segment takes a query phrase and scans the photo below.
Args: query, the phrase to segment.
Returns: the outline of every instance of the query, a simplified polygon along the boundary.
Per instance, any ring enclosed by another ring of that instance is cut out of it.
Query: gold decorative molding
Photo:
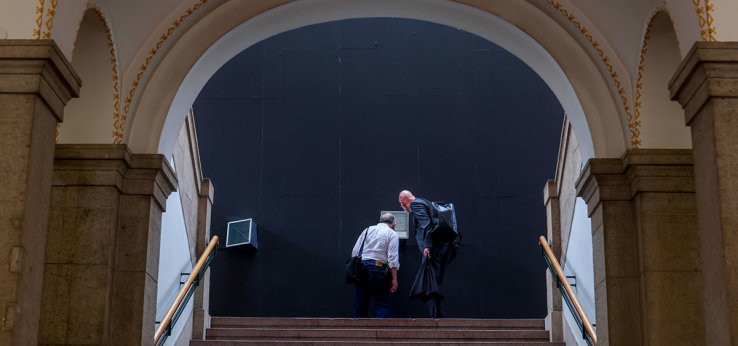
[[[56,8],[58,4],[58,0],[51,0],[47,3],[52,7],[46,8],[47,1],[43,0],[38,0],[36,7],[35,13],[37,15],[35,22],[35,26],[33,30],[33,39],[47,39],[51,38],[51,33],[56,12]]]
[[[35,21],[36,26],[33,30],[33,38],[36,39],[41,39],[43,22],[44,10],[45,0],[38,0],[38,4],[36,5],[36,9],[35,14],[39,15]]]
[[[700,33],[703,41],[717,41],[716,36],[716,29],[713,24],[714,24],[714,19],[712,15],[714,11],[714,4],[710,4],[710,0],[704,0],[704,7],[702,4],[702,0],[692,0],[693,6],[694,4],[696,8],[695,12],[698,18],[698,22],[700,29]]]
[[[615,71],[610,59],[598,41],[590,34],[588,29],[579,21],[575,17],[572,12],[564,8],[560,3],[553,0],[546,1],[557,10],[583,35],[600,57],[608,72],[610,77],[616,88],[625,112],[627,116],[627,120],[630,133],[631,146],[635,149],[640,148],[641,143],[640,136],[640,122],[636,125],[633,113],[631,111],[625,90],[616,71]]]
[[[132,83],[127,95],[123,103],[123,111],[121,117],[120,131],[116,133],[114,131],[114,137],[116,137],[116,143],[121,143],[124,136],[126,119],[130,110],[130,106],[134,98],[137,89],[144,75],[154,58],[166,41],[182,23],[205,4],[206,4],[208,0],[196,0],[195,4],[186,10],[181,16],[174,20],[167,30],[160,35],[159,39],[156,43],[150,50],[147,56],[139,67],[135,79]]]
[[[88,1],[86,10],[93,10],[99,15],[102,20],[109,50],[110,60],[112,72],[113,90],[113,131],[112,129],[113,144],[120,144],[122,141],[122,134],[124,130],[125,117],[120,115],[120,94],[118,64],[116,50],[109,22],[107,18],[100,7]]]
[[[711,13],[714,12],[714,4],[710,4],[710,0],[705,0],[705,10],[709,35],[710,40],[713,41],[717,41],[716,34],[716,29],[714,25],[714,19]]]
[[[640,128],[641,122],[640,118],[641,114],[642,102],[643,73],[645,69],[645,63],[648,43],[651,37],[651,32],[657,15],[662,12],[669,14],[665,0],[661,5],[656,8],[651,14],[643,36],[641,49],[640,51],[639,64],[637,70],[637,78],[635,86],[634,120],[635,130],[640,137]]]
[[[45,39],[51,39],[51,32],[56,12],[56,8],[59,0],[50,0],[51,8],[47,9],[46,14],[47,18],[44,22],[44,28],[41,33],[41,37]]]

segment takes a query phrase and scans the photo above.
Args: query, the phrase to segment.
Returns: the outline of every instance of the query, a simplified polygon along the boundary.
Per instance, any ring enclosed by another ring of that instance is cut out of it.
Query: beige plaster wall
[[[79,98],[72,99],[65,108],[66,117],[60,125],[58,139],[59,143],[100,143],[113,144],[112,134],[115,109],[113,71],[103,20],[96,11],[88,11],[81,24],[72,61],[72,66],[82,79],[83,83]]]

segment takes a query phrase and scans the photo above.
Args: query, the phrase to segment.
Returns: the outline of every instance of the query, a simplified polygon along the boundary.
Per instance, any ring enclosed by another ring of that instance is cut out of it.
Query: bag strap
[[[368,234],[368,229],[367,227],[364,231],[364,238],[362,242],[362,244],[360,248],[360,251],[358,255],[360,257],[362,256],[364,244],[367,236]]]

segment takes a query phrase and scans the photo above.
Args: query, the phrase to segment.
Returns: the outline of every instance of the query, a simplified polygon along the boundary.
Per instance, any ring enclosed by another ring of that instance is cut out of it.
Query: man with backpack
[[[411,290],[411,297],[417,297],[427,302],[431,318],[440,318],[445,317],[442,307],[443,296],[441,288],[446,266],[455,256],[460,239],[456,225],[455,211],[451,203],[432,202],[421,198],[416,198],[410,191],[404,190],[399,195],[399,201],[403,209],[411,214],[411,222],[415,227],[415,237],[423,256],[423,262]]]

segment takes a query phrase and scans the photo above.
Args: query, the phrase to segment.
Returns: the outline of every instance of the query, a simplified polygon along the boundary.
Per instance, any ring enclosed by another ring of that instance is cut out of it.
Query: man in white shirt
[[[399,239],[394,229],[396,225],[394,216],[390,213],[385,213],[381,215],[379,223],[364,230],[357,240],[352,252],[352,257],[359,255],[362,259],[361,273],[356,288],[356,294],[353,311],[353,317],[367,317],[370,298],[374,299],[377,318],[389,318],[389,302],[390,294],[396,291],[398,285],[397,280],[397,272],[399,268],[398,249]],[[392,273],[390,281],[388,273]]]

